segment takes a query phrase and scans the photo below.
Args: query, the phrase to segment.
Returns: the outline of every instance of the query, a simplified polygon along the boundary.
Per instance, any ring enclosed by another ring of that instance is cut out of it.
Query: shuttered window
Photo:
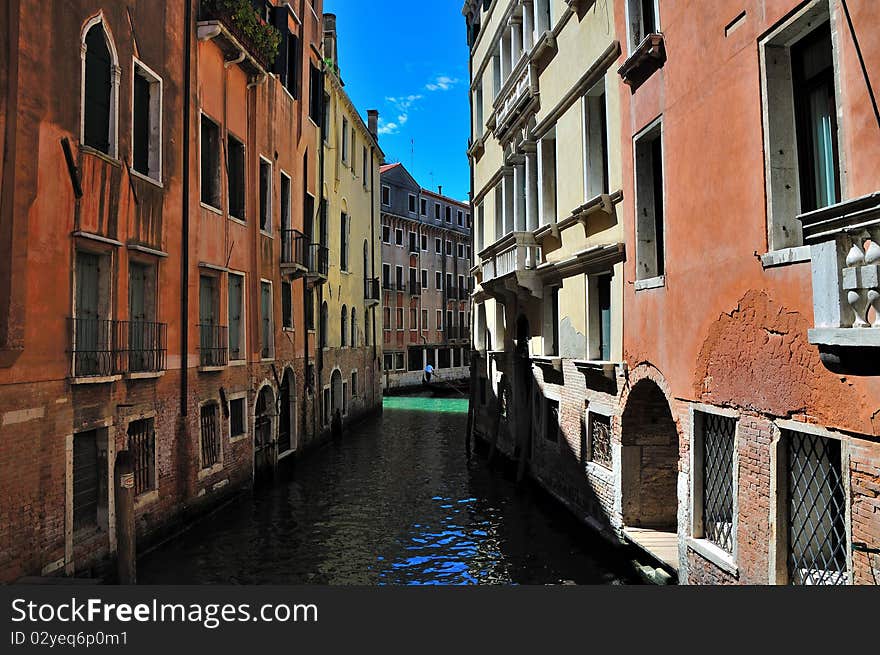
[[[229,274],[229,296],[228,307],[229,329],[229,342],[230,358],[233,360],[240,360],[244,358],[244,353],[242,327],[243,295],[244,277],[239,275]]]
[[[112,62],[104,31],[101,25],[94,25],[87,34],[85,41],[86,48],[85,67],[85,94],[83,105],[84,144],[108,155],[112,154],[110,139],[112,99]]]
[[[98,509],[99,485],[97,430],[92,430],[74,435],[73,448],[73,520],[74,530],[97,528],[98,524]]]
[[[265,359],[272,357],[272,311],[271,284],[267,282],[261,282],[261,307],[262,343],[261,357]]]

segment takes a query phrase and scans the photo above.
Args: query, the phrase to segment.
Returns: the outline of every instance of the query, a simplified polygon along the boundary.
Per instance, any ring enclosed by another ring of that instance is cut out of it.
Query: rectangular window
[[[611,417],[589,411],[585,420],[587,435],[585,454],[585,459],[608,469],[612,469],[611,422]]]
[[[408,211],[413,214],[417,213],[416,212],[416,196],[413,194],[408,194]]]
[[[420,201],[420,215],[425,216],[427,216],[428,212],[428,202],[426,199],[422,198]]]
[[[422,331],[427,331],[429,327],[428,322],[428,309],[421,309],[421,325]]]
[[[664,205],[663,182],[663,157],[661,127],[658,123],[643,134],[636,138],[635,149],[636,213],[637,217],[636,271],[638,280],[652,279],[664,275]]]
[[[435,238],[435,253],[438,254],[442,254],[442,242],[440,238]]]
[[[381,199],[382,205],[387,206],[391,205],[391,188],[385,185],[382,185],[381,190]]]
[[[585,151],[586,199],[588,200],[600,195],[609,193],[609,166],[606,103],[605,85],[603,80],[584,97],[585,137]]]
[[[243,221],[246,215],[246,194],[245,190],[246,180],[246,157],[244,144],[230,134],[227,139],[227,172],[228,200],[229,204],[228,209],[229,215]]]
[[[340,267],[342,271],[349,271],[349,251],[350,253],[349,240],[350,220],[348,215],[342,211],[340,221]]]
[[[226,327],[220,325],[219,279],[212,275],[200,275],[199,302],[200,356],[201,367],[218,367],[227,366],[230,350],[229,338]]]
[[[458,226],[463,227],[464,227],[464,217],[463,219],[464,214],[462,210],[457,210],[457,222]]]
[[[474,135],[476,139],[482,138],[484,131],[483,95],[482,84],[479,84],[475,92],[474,101]]]
[[[443,314],[442,310],[436,310],[436,328],[439,332],[443,330]]]
[[[446,242],[446,255],[448,256],[452,256],[453,254],[453,246],[452,241],[448,240]]]
[[[447,273],[445,278],[446,284],[446,290],[450,296],[455,291],[453,284],[453,278],[451,273]]]
[[[219,126],[203,114],[201,118],[200,135],[200,172],[201,202],[218,210],[222,205],[220,178],[221,180],[220,131]]]
[[[230,438],[234,438],[242,436],[246,434],[246,398],[237,398],[230,400],[229,405],[230,414],[229,417],[229,434]]]
[[[232,361],[239,361],[245,359],[243,326],[244,292],[244,276],[230,273],[228,279],[228,310],[229,332],[229,356]]]
[[[559,435],[559,400],[546,399],[546,404],[544,416],[545,417],[544,436],[545,440],[556,443]]]
[[[655,0],[628,0],[627,11],[629,26],[630,45],[629,52],[632,53],[644,39],[648,35],[659,31],[659,22],[655,5]]]
[[[734,454],[736,439],[736,419],[718,414],[694,411],[694,502],[694,538],[707,540],[731,555],[734,549],[734,494]]]
[[[135,497],[156,489],[155,444],[154,419],[145,419],[131,422],[128,427],[128,447],[133,460]]]
[[[426,235],[421,235],[420,239],[421,245],[421,250],[423,251],[427,251],[428,249],[428,239]]]
[[[411,294],[415,294],[419,292],[418,283],[418,269],[414,267],[409,267],[409,286]]]
[[[787,497],[788,531],[779,530],[786,544],[788,583],[798,585],[844,585],[848,583],[847,554],[849,550],[846,528],[846,491],[843,480],[841,444],[839,440],[812,434],[784,430],[782,434],[787,468],[784,478],[787,483],[784,492]]]
[[[384,289],[391,289],[390,264],[384,263],[382,265],[382,285]]]
[[[483,250],[485,223],[485,205],[481,202],[477,210],[477,219],[474,237],[474,241],[477,252]]]
[[[287,45],[287,51],[286,72],[284,82],[285,87],[295,99],[299,99],[301,85],[302,51],[301,42],[296,34],[288,32]],[[284,14],[285,23],[287,19],[287,7],[278,7],[279,12]]]
[[[106,508],[106,451],[100,448],[98,430],[92,430],[73,435],[73,525],[74,531],[86,530],[90,531],[97,530],[99,526],[99,518],[102,508]]]
[[[464,245],[460,243],[458,244],[457,245],[457,254],[458,258],[464,258]]]
[[[394,354],[394,365],[396,370],[405,370],[405,360],[404,353],[400,352]]]
[[[450,206],[446,206],[445,209],[445,222],[447,223],[451,223],[452,221],[452,210]]]
[[[349,163],[349,130],[347,117],[342,116],[341,139],[341,153],[342,161],[345,165]]]
[[[260,230],[271,235],[272,227],[272,209],[271,205],[272,191],[272,164],[261,157],[260,160],[259,177],[260,191],[259,199],[260,203],[259,213],[260,223]]]
[[[281,286],[282,327],[289,329],[293,328],[292,300],[291,291],[291,283],[287,281],[282,281]]]
[[[365,189],[368,187],[369,177],[369,156],[368,149],[364,146],[362,149],[362,170],[363,186]]]
[[[414,232],[409,232],[409,253],[418,253],[418,235]]]
[[[405,287],[403,267],[398,265],[395,268],[395,273],[396,289],[400,291],[404,291]]]
[[[212,402],[202,406],[200,412],[201,466],[202,469],[206,469],[211,468],[220,462],[221,453],[220,444],[219,407],[218,403]]]
[[[129,265],[129,306],[128,345],[128,364],[130,372],[160,371],[164,369],[165,344],[163,328],[156,323],[157,292],[156,287],[157,278],[155,266],[131,261]]]
[[[554,223],[557,217],[557,155],[556,151],[557,143],[554,131],[539,142],[539,151],[538,155],[539,165],[539,213],[542,226]],[[511,203],[507,206],[512,208]]]
[[[439,202],[435,202],[435,219],[439,221],[440,219],[441,221],[441,205]]]
[[[404,319],[405,321],[404,311],[403,307],[398,307],[396,310],[396,326],[397,330],[404,330],[405,326]]]
[[[417,331],[418,327],[417,312],[417,308],[410,308],[410,331]]]
[[[587,304],[589,315],[588,338],[588,357],[593,360],[606,361],[612,361],[611,334],[612,317],[611,300],[612,274],[588,276]]]
[[[261,358],[268,359],[272,357],[273,349],[273,341],[272,298],[272,286],[270,282],[261,281],[261,302],[260,306],[261,328]]]
[[[393,354],[389,353],[385,353],[383,356],[383,366],[384,370],[389,371],[393,370],[394,365]]]
[[[421,285],[423,290],[427,290],[429,285],[428,284],[428,269],[421,269]]]
[[[351,374],[351,391],[352,397],[356,397],[359,395],[358,376],[358,372],[354,370]]]
[[[383,330],[392,330],[391,321],[391,311],[390,307],[384,307],[383,312]]]
[[[306,330],[315,331],[315,308],[314,293],[313,289],[306,289],[305,316]]]
[[[391,241],[391,228],[387,225],[382,225],[382,239],[383,243],[390,245]]]
[[[289,176],[282,172],[280,179],[280,216],[282,235],[291,229],[291,181]]]
[[[454,329],[454,324],[453,320],[454,314],[452,310],[446,310],[446,320],[445,327],[446,331],[450,332]],[[452,336],[454,337],[454,333]]]
[[[324,97],[323,84],[323,75],[320,69],[310,62],[310,90],[309,115],[311,119],[315,124],[320,125],[323,113],[323,101]]]
[[[135,61],[133,81],[132,154],[132,169],[161,183],[161,132],[162,86],[161,80],[141,63]]]
[[[398,246],[403,246],[403,230],[399,228],[395,230],[395,244]]]
[[[440,290],[442,290],[443,286],[442,281],[442,273],[439,271],[435,271],[435,289]]]

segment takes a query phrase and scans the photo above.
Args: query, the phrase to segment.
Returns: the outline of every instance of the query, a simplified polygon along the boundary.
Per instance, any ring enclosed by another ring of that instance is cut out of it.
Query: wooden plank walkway
[[[624,528],[624,536],[632,543],[648,553],[677,572],[679,568],[678,536],[676,532],[642,528]]]

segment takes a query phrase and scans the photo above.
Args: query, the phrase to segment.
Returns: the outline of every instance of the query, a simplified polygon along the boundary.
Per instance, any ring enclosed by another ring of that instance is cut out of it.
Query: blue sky
[[[324,12],[337,14],[340,68],[347,92],[364,118],[368,108],[380,111],[380,144],[389,163],[401,161],[423,187],[435,190],[441,184],[444,194],[465,201],[469,190],[469,170],[466,152],[469,133],[468,72],[468,51],[464,19],[461,14],[462,0],[427,0],[420,2],[397,0],[325,0]]]

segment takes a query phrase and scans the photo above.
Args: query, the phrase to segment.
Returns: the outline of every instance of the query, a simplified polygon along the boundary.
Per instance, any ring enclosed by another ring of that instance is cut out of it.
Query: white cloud
[[[399,124],[392,122],[385,122],[381,117],[379,121],[378,132],[379,135],[392,135],[397,133],[399,129]]]
[[[426,84],[425,88],[428,90],[433,92],[438,91],[448,91],[460,81],[456,78],[452,78],[444,75],[437,76],[435,80]]]
[[[397,116],[397,122],[380,123],[379,134],[396,134],[399,129],[408,122],[410,112],[423,97],[417,94],[409,94],[411,95],[400,97],[386,97],[386,100],[392,107]]]

